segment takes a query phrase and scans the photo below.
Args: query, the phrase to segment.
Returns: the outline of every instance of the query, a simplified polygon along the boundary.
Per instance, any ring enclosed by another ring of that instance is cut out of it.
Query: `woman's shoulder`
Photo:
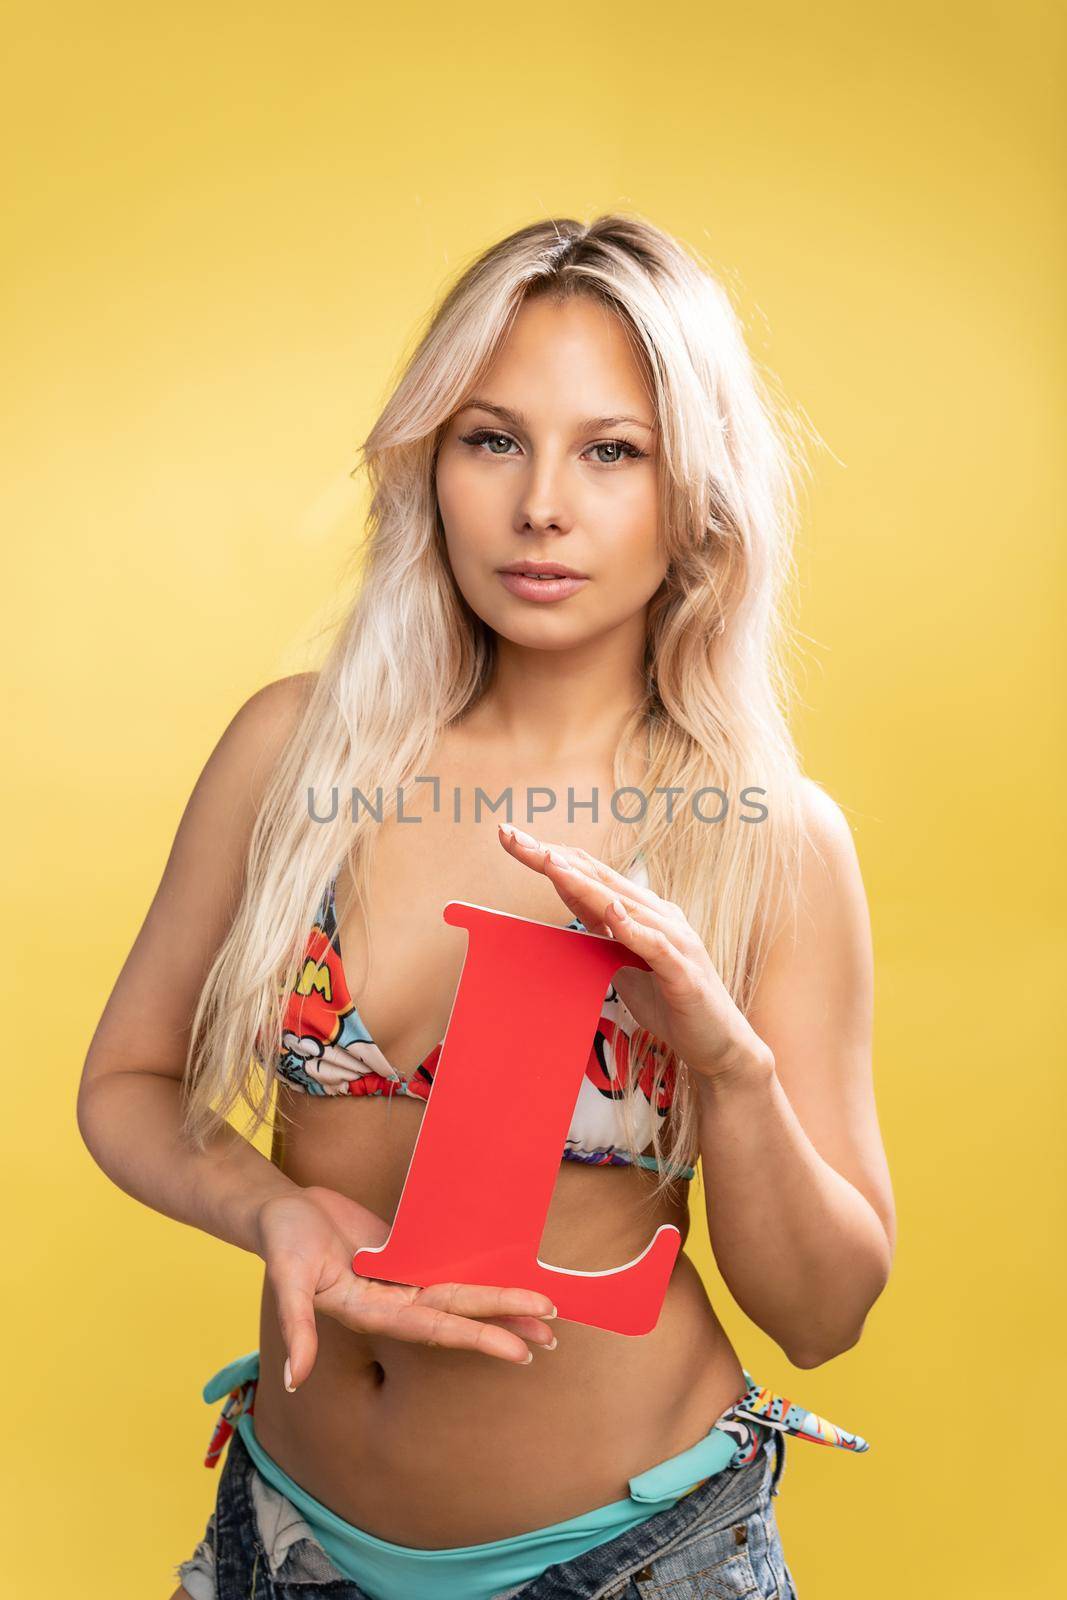
[[[207,763],[201,784],[208,780],[209,790],[218,792],[220,805],[228,809],[237,791],[244,802],[252,801],[254,810],[278,762],[305,715],[318,680],[318,673],[302,672],[270,681],[249,695],[232,715]]]
[[[816,849],[821,856],[827,852],[832,856],[849,852],[853,846],[852,829],[843,807],[813,778],[802,774],[799,779],[799,802],[804,834],[810,848]]]
[[[846,904],[863,899],[861,871],[852,825],[842,805],[817,781],[801,773],[796,780],[797,846],[776,862],[766,901],[768,926],[764,930],[768,945],[772,948],[793,943],[800,929],[810,931],[833,924]]]
[[[832,895],[840,891],[842,883],[854,878],[859,872],[858,854],[852,824],[843,806],[820,784],[806,775],[800,777],[799,806],[801,825],[800,871],[802,879],[807,881],[813,892]]]
[[[255,691],[241,704],[234,718],[234,726],[239,720],[243,726],[253,724],[263,732],[272,729],[289,736],[306,712],[319,678],[318,672],[309,671],[290,675],[270,681]]]
[[[241,703],[231,720],[225,736],[231,742],[252,749],[280,751],[291,737],[306,714],[319,677],[317,672],[302,672],[273,680],[256,690]]]

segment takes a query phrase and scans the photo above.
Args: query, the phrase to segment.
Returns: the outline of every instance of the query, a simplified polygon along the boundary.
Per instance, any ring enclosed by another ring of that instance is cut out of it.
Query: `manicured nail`
[[[614,915],[624,920],[627,915],[626,910],[623,904],[620,900],[616,899],[611,902],[610,909]]]
[[[533,1359],[533,1351],[529,1350],[523,1364],[528,1364],[532,1363]]]
[[[295,1392],[295,1386],[292,1381],[290,1357],[287,1356],[284,1363],[283,1374],[283,1381],[285,1389],[290,1393]]]
[[[538,848],[538,844],[537,840],[520,829],[514,828],[512,831],[514,838],[522,845],[527,848],[534,849]]]
[[[515,828],[510,824],[500,824],[500,830],[508,839],[515,839]]]
[[[544,1346],[545,1349],[552,1350],[556,1348],[558,1344],[558,1339],[554,1336],[549,1344]]]

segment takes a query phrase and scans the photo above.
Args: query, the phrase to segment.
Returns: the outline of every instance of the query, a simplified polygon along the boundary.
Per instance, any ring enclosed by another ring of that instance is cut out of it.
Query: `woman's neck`
[[[614,751],[626,721],[645,696],[642,660],[644,641],[643,618],[640,632],[626,626],[569,650],[531,649],[498,637],[493,679],[480,701],[465,720],[470,730],[491,739],[499,749],[512,748],[550,760],[565,760],[570,752]]]

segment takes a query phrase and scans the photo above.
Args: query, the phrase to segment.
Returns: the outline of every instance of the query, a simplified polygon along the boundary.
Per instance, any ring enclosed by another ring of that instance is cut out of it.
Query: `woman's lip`
[[[520,598],[543,602],[563,599],[576,592],[589,580],[585,577],[554,577],[538,578],[519,573],[500,571],[497,575],[509,592]]]

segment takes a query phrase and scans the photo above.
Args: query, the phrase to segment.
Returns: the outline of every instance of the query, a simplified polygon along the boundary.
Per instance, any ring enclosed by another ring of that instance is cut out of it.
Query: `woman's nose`
[[[574,519],[566,486],[564,465],[544,458],[532,462],[523,479],[516,504],[515,531],[528,533],[549,532],[566,533],[572,528]]]

